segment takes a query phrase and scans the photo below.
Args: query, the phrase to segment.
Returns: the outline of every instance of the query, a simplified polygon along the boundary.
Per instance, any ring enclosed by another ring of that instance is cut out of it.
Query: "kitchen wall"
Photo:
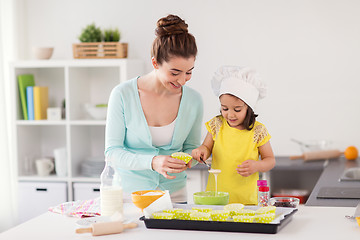
[[[18,45],[19,59],[30,59],[32,46],[55,46],[54,59],[72,59],[72,43],[78,42],[77,37],[86,25],[93,23],[103,28],[118,27],[122,34],[122,41],[129,42],[129,58],[140,58],[145,62],[147,71],[151,71],[150,58],[150,48],[157,19],[170,13],[177,14],[188,22],[190,31],[197,39],[199,53],[190,85],[202,94],[205,107],[204,122],[220,112],[218,101],[213,95],[210,85],[211,76],[218,66],[225,64],[248,66],[257,69],[268,86],[268,96],[258,104],[259,120],[266,125],[272,136],[271,142],[276,155],[286,155],[300,153],[299,147],[289,138],[304,140],[311,139],[325,139],[333,141],[333,146],[342,150],[349,145],[360,147],[359,129],[357,125],[360,121],[360,66],[360,1],[354,0],[226,0],[219,1],[213,0],[131,0],[127,1],[115,0],[18,0]]]

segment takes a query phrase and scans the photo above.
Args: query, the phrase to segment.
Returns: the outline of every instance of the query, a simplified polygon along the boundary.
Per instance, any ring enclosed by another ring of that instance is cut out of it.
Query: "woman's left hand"
[[[258,172],[258,162],[253,160],[247,160],[242,163],[242,164],[237,166],[237,169],[236,169],[239,174],[244,177],[247,177],[253,174],[253,173]]]

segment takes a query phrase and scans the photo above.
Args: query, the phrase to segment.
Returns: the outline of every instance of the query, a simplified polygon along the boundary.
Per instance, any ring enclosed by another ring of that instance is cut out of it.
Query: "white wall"
[[[287,155],[300,153],[299,148],[289,138],[305,139],[327,139],[333,141],[333,146],[342,150],[349,145],[360,147],[359,129],[360,115],[360,80],[360,27],[360,0],[226,0],[217,1],[213,0],[131,0],[127,1],[113,0],[20,0],[23,6],[19,10],[20,32],[19,49],[24,49],[20,57],[26,59],[31,57],[31,46],[55,45],[54,59],[72,59],[72,43],[78,42],[77,38],[81,31],[87,24],[94,23],[102,28],[118,27],[122,33],[122,40],[129,43],[129,58],[142,58],[150,71],[150,48],[157,19],[170,13],[177,14],[188,22],[190,32],[194,34],[197,40],[199,53],[192,80],[189,84],[200,92],[204,98],[205,108],[204,122],[219,112],[218,100],[213,96],[210,85],[211,76],[218,66],[226,64],[246,65],[257,69],[268,86],[268,97],[258,104],[257,111],[260,115],[258,119],[266,125],[272,136],[272,144],[276,155]]]

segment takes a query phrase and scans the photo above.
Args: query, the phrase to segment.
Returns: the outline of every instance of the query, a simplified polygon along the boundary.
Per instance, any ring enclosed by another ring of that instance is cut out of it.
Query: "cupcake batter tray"
[[[172,219],[170,220],[145,218],[143,215],[140,220],[144,221],[146,227],[153,229],[164,229],[187,230],[214,231],[235,232],[262,233],[275,234],[291,221],[293,216],[298,210],[294,208],[289,208],[277,207],[276,212],[276,217],[274,221],[270,223],[266,224],[262,223],[248,223],[228,221],[225,222],[221,221],[205,221],[183,220]],[[197,207],[219,209],[223,209],[223,206],[196,205],[180,204],[175,204],[174,208],[190,209],[193,207]],[[244,208],[253,209],[258,209],[254,206],[247,206]]]

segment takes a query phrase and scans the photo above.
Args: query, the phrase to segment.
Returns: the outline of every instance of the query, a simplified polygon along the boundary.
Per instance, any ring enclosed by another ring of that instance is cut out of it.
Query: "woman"
[[[105,154],[108,159],[114,162],[116,167],[121,175],[125,201],[133,191],[142,190],[152,190],[156,189],[169,190],[173,202],[186,202],[186,173],[184,172],[191,164],[186,165],[183,161],[170,157],[171,153],[178,152],[185,152],[189,153],[200,145],[201,125],[203,112],[201,95],[185,85],[191,78],[197,52],[197,48],[194,36],[188,32],[188,25],[179,17],[172,14],[158,20],[156,31],[156,38],[153,43],[151,53],[153,70],[148,74],[133,79],[116,86],[111,93],[109,100],[106,130],[106,147]]]

